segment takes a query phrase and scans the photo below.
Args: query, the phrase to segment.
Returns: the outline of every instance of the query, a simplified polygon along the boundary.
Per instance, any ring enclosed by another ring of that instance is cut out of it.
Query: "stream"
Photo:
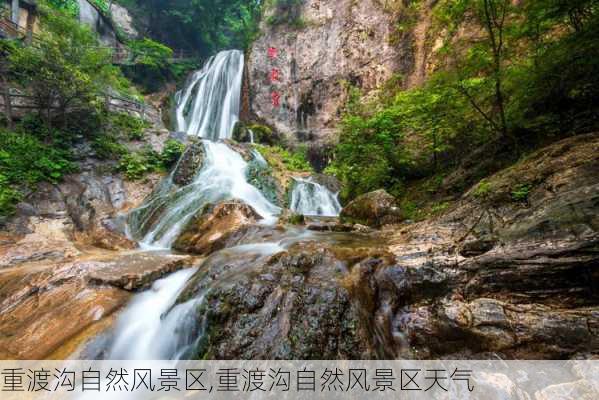
[[[144,252],[169,249],[191,219],[207,205],[234,199],[250,205],[262,218],[256,231],[242,244],[213,253],[199,266],[174,273],[155,282],[152,288],[136,295],[120,314],[112,331],[95,339],[87,350],[94,358],[115,359],[191,359],[207,328],[205,318],[199,313],[206,295],[219,281],[195,292],[191,298],[181,302],[181,295],[211,267],[228,264],[237,266],[221,276],[220,280],[262,264],[266,258],[308,238],[326,241],[343,240],[343,235],[320,232],[312,232],[302,228],[289,228],[273,230],[282,209],[269,201],[259,189],[249,183],[246,176],[249,162],[222,140],[230,139],[235,125],[239,118],[239,106],[244,59],[241,50],[222,51],[209,60],[202,69],[192,74],[184,89],[177,93],[176,118],[179,130],[202,141],[204,160],[188,185],[175,184],[174,175],[179,165],[160,183],[151,196],[128,216],[128,228],[130,237],[137,240]],[[336,217],[341,208],[336,194],[309,178],[296,178],[290,200],[290,207],[293,212],[308,216]],[[254,162],[267,164],[257,151],[253,151]]]

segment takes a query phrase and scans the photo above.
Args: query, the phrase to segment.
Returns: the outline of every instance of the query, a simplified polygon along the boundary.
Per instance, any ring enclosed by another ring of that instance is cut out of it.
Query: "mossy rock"
[[[359,196],[344,207],[340,215],[342,223],[355,223],[375,227],[379,227],[383,225],[401,222],[402,217],[396,199],[383,189],[367,193]]]
[[[280,135],[268,126],[260,124],[246,124],[240,121],[236,123],[236,124],[233,130],[232,139],[241,143],[248,143],[252,142],[252,135],[253,137],[253,142],[256,143],[270,145],[281,145],[282,143]]]

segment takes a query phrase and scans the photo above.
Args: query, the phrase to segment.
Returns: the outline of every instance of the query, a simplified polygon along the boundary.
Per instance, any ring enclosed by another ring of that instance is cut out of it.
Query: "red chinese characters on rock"
[[[268,56],[270,59],[274,59],[277,58],[277,53],[278,55],[277,49],[274,47],[269,47],[268,50]]]
[[[270,79],[271,83],[273,83],[279,81],[280,76],[280,72],[277,68],[273,68],[270,73]]]
[[[273,91],[271,94],[271,98],[272,104],[274,107],[278,107],[280,106],[280,102],[281,96],[277,91]]]
[[[280,107],[281,103],[281,95],[278,91],[274,90],[271,93],[271,101],[272,105],[276,108]],[[273,67],[270,72],[269,76],[271,85],[277,82],[280,80],[280,72],[278,68]],[[272,46],[268,48],[267,54],[268,52],[268,57],[272,60],[276,59],[278,55],[278,50]]]

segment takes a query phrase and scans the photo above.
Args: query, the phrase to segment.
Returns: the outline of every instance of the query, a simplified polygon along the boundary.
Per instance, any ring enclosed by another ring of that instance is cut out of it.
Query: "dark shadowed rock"
[[[200,340],[194,356],[202,358],[229,359],[326,359],[369,358],[372,350],[366,328],[363,324],[359,305],[353,301],[349,292],[344,286],[343,279],[346,273],[345,264],[332,250],[318,243],[298,243],[286,251],[266,257],[236,259],[228,257],[226,262],[217,255],[212,259],[208,259],[182,296],[181,301],[207,292],[204,302],[197,308],[198,318],[206,320],[207,332]]]
[[[173,174],[173,182],[179,185],[184,186],[190,184],[195,176],[202,167],[205,155],[205,151],[202,142],[197,143],[193,143],[189,145],[183,154]]]

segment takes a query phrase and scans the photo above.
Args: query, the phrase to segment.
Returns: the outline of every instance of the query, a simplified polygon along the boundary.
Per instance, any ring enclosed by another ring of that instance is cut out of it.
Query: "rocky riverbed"
[[[383,194],[368,196],[344,208],[344,224],[332,218],[292,222],[284,219],[272,227],[261,225],[248,205],[228,201],[203,210],[180,238],[180,249],[199,254],[206,259],[160,252],[144,252],[87,240],[103,214],[95,211],[94,224],[76,224],[79,213],[72,211],[59,186],[35,194],[40,198],[18,216],[11,227],[21,227],[1,236],[0,303],[0,356],[4,358],[42,358],[69,355],[99,333],[109,330],[118,312],[136,292],[146,289],[157,279],[184,267],[199,267],[176,301],[181,304],[203,292],[204,298],[194,310],[198,322],[208,325],[190,356],[205,358],[321,358],[543,358],[592,357],[599,347],[599,134],[569,138],[536,152],[515,165],[486,179],[485,192],[476,186],[437,217],[415,223],[397,222],[401,211]],[[515,183],[531,183],[527,200],[515,200],[510,193]],[[379,217],[369,228],[368,210],[393,217],[381,226]],[[92,185],[81,191],[77,204],[86,204]],[[256,242],[265,244],[242,254],[235,249]],[[119,209],[97,201],[94,210],[107,206],[109,214]],[[103,184],[97,194],[116,184]],[[119,235],[119,244],[127,241]]]

